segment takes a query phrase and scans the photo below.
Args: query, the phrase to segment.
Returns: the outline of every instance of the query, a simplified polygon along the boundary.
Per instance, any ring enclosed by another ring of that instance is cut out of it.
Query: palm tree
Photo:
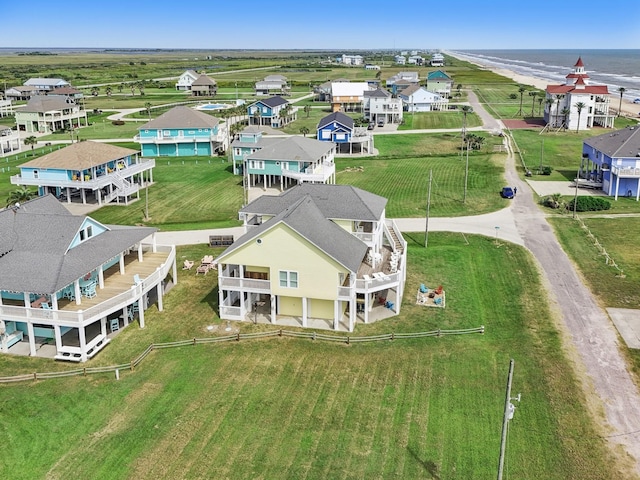
[[[122,93],[122,92],[124,85],[125,84],[120,83],[122,84],[119,84],[117,88],[118,88],[118,92],[121,93]]]
[[[30,137],[26,137],[23,142],[25,146],[26,145],[31,145],[31,149],[33,150],[35,145],[37,144],[37,138],[34,136],[28,136]]]
[[[131,93],[133,97],[135,94],[135,84],[132,83],[130,87]]]
[[[464,145],[466,134],[467,116],[468,114],[473,112],[473,110],[471,106],[467,105],[463,105],[461,108],[463,115],[462,137],[462,140],[461,153],[463,149],[464,151]]]
[[[309,105],[305,105],[303,110],[306,114],[307,118],[309,117],[311,109],[311,106]]]
[[[106,95],[109,97],[110,97],[112,93],[112,89],[109,85],[105,90]]]
[[[520,86],[518,90],[518,91],[520,95],[520,105],[518,113],[515,115],[523,115],[522,107],[523,99],[523,95],[526,90],[526,88],[522,86]]]
[[[553,98],[549,97],[545,99],[546,108],[547,106],[549,111],[548,115],[548,119],[547,124],[552,124],[552,105],[556,102],[554,102]]]
[[[534,114],[535,103],[536,97],[537,97],[539,92],[537,91],[538,90],[528,91],[528,95],[532,97],[532,106],[531,115],[533,118]]]
[[[578,102],[574,105],[577,110],[578,116],[578,118],[576,132],[580,131],[579,130],[581,113],[582,111],[586,106],[587,105],[583,102]]]
[[[542,108],[541,106],[545,99],[543,97],[539,97],[541,98],[538,98],[538,105],[539,103],[538,110],[538,115],[541,115],[542,113]]]
[[[150,102],[146,102],[145,105],[145,109],[149,118],[150,121],[151,119],[151,115],[150,113],[152,105]]]
[[[618,90],[618,91],[620,95],[619,105],[618,114],[617,116],[619,117],[621,112],[621,105],[623,97],[623,95],[626,90],[624,87],[620,87]]]
[[[253,113],[253,116],[256,122],[254,123],[261,126],[261,119],[262,115],[261,108],[257,107],[256,108]]]
[[[567,127],[567,118],[570,114],[571,112],[570,108],[566,107],[564,107],[560,112],[560,113],[563,117],[562,128],[566,129]]]
[[[99,92],[99,88],[94,86],[91,90],[91,94],[94,96],[98,96]]]
[[[23,203],[33,198],[38,194],[34,191],[30,190],[25,186],[22,186],[10,192],[10,194],[6,201],[6,207],[14,206],[14,205]]]
[[[560,101],[566,96],[563,94],[556,94],[555,97],[556,103],[557,101],[556,112],[556,124],[558,119],[557,117],[559,116],[559,109]],[[556,126],[555,124],[554,126]]]
[[[308,127],[304,126],[300,128],[300,133],[302,133],[306,138],[306,136],[309,132],[310,131]]]

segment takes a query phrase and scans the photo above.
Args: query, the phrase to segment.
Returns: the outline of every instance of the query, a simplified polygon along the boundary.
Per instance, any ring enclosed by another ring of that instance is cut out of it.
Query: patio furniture
[[[140,285],[142,283],[142,279],[141,281],[139,274],[135,274],[134,277],[134,284],[136,285]]]
[[[48,303],[47,302],[43,302],[41,305],[41,308],[47,310],[51,310],[51,309]]]
[[[112,333],[119,330],[119,318],[115,318],[110,320],[110,329]]]
[[[201,264],[201,265],[197,267],[196,274],[196,275],[201,274],[207,275],[209,269],[209,265],[205,264]]]
[[[201,260],[201,264],[204,265],[209,265],[213,263],[214,259],[213,255],[205,255]]]
[[[62,297],[72,301],[75,300],[75,289],[73,285],[72,285],[65,287],[65,288],[62,292]]]
[[[185,260],[183,264],[183,270],[190,270],[193,266],[195,261]]]
[[[426,293],[428,292],[428,288],[423,284],[421,284],[420,287],[420,292],[422,293]]]
[[[97,296],[96,287],[96,282],[94,281],[87,284],[87,285],[83,287],[82,292],[83,295],[88,298],[93,298]]]
[[[41,306],[43,302],[47,302],[48,300],[45,296],[41,296],[31,302],[31,307],[34,308],[41,308]]]

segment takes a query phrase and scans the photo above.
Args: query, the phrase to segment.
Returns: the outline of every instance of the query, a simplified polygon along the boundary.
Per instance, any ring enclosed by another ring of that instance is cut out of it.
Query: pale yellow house
[[[273,324],[352,331],[358,319],[365,323],[395,315],[399,312],[406,274],[406,243],[394,222],[385,218],[386,199],[351,186],[326,184],[303,184],[275,196],[262,196],[239,211],[247,232],[218,257],[220,318],[227,320],[265,320]]]

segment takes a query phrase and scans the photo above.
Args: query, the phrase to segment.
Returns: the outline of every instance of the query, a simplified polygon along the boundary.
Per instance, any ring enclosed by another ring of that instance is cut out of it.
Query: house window
[[[192,131],[188,131],[188,134],[192,135],[195,134],[195,131],[191,130]]]
[[[38,179],[39,178],[39,174],[38,170],[33,170],[33,177],[34,179]]]
[[[237,156],[238,156],[242,153],[241,152],[240,148],[235,148],[234,150],[234,154]]]
[[[163,136],[168,137],[172,134],[171,133],[169,130],[164,130],[163,132]]]
[[[327,139],[331,138],[331,130],[325,129],[324,128],[321,132],[321,135],[323,139]]]
[[[281,169],[284,170],[289,170],[289,162],[281,162]]]
[[[80,240],[81,242],[86,240],[92,237],[92,226],[90,225],[84,229],[80,230]]]
[[[279,282],[281,287],[290,288],[298,288],[298,273],[291,271],[279,271]]]
[[[250,168],[252,169],[263,170],[264,168],[264,161],[252,160],[250,160],[249,165]]]

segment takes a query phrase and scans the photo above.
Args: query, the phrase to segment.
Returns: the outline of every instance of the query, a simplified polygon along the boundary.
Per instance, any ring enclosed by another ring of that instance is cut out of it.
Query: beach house
[[[565,84],[555,85],[548,85],[545,92],[545,104],[544,119],[551,128],[566,128],[570,130],[584,130],[596,126],[608,128],[613,128],[615,116],[609,112],[610,99],[607,85],[597,85],[591,84],[582,59],[579,57],[571,73],[567,74]]]
[[[454,83],[453,79],[442,70],[436,70],[428,73],[426,81],[426,90],[431,92],[436,93],[447,99],[451,97],[451,91]]]
[[[343,111],[341,112],[353,111],[362,112],[362,104],[365,91],[374,90],[375,88],[367,82],[331,82],[331,96],[330,100],[332,112]]]
[[[250,125],[254,125],[269,126],[273,128],[280,128],[297,119],[297,107],[292,106],[287,100],[277,95],[266,99],[259,100],[247,106],[247,113]]]
[[[138,128],[139,133],[134,137],[134,141],[140,144],[143,156],[212,156],[220,152],[226,152],[229,142],[227,124],[212,115],[184,106],[177,106]]]
[[[13,130],[10,126],[6,125],[0,125],[0,157],[14,153],[19,152],[21,148],[21,144],[19,132]]]
[[[145,310],[153,303],[162,311],[166,286],[176,282],[175,246],[155,244],[155,228],[105,225],[88,216],[72,214],[50,194],[0,211],[0,337],[0,351],[4,353],[53,358],[81,363],[91,358],[109,344],[111,336],[137,319],[141,328],[145,326]]]
[[[356,127],[353,118],[341,112],[334,112],[320,119],[317,128],[317,139],[324,142],[333,142],[336,146],[336,153],[347,154],[373,152],[373,136],[365,127]]]
[[[289,95],[289,86],[287,82],[287,78],[284,76],[275,74],[266,76],[264,79],[256,82],[254,87],[256,95]]]
[[[367,323],[399,314],[406,277],[406,243],[396,224],[385,217],[386,199],[349,185],[302,184],[277,196],[263,195],[239,211],[246,232],[218,257],[219,315],[224,320],[264,322],[280,325],[348,331],[353,331],[357,322]]]
[[[215,96],[217,92],[217,82],[205,74],[200,74],[192,83],[190,88],[193,96]]]
[[[190,90],[193,83],[199,76],[199,74],[193,70],[187,70],[181,74],[177,81],[175,85],[176,90],[181,90],[183,91]]]
[[[586,138],[583,142],[582,156],[578,179],[579,185],[602,189],[608,195],[617,200],[619,196],[635,198],[637,202],[640,198],[640,129],[636,126],[628,126],[627,128],[592,137]]]
[[[448,104],[449,100],[439,94],[428,91],[426,88],[418,85],[412,85],[400,93],[399,92],[398,98],[402,101],[404,110],[412,113],[433,111],[446,109]]]
[[[10,177],[11,184],[38,187],[38,195],[44,196],[50,193],[68,202],[96,203],[100,205],[112,202],[127,204],[134,198],[139,198],[140,189],[153,182],[154,159],[140,158],[138,151],[100,142],[82,141],[53,151],[45,155],[20,165],[20,174]]]
[[[378,88],[374,90],[365,91],[363,95],[363,117],[370,122],[375,123],[379,125],[384,124],[398,124],[402,122],[403,114],[402,102],[400,98],[395,97],[388,91],[382,88]]]
[[[30,133],[50,133],[71,128],[75,128],[88,125],[86,112],[81,104],[77,103],[71,98],[64,96],[52,96],[36,95],[29,100],[26,106],[15,111],[15,120],[19,131]]]
[[[63,79],[59,78],[30,78],[22,85],[36,88],[39,94],[45,94],[57,88],[64,87],[71,87],[70,83]]]

